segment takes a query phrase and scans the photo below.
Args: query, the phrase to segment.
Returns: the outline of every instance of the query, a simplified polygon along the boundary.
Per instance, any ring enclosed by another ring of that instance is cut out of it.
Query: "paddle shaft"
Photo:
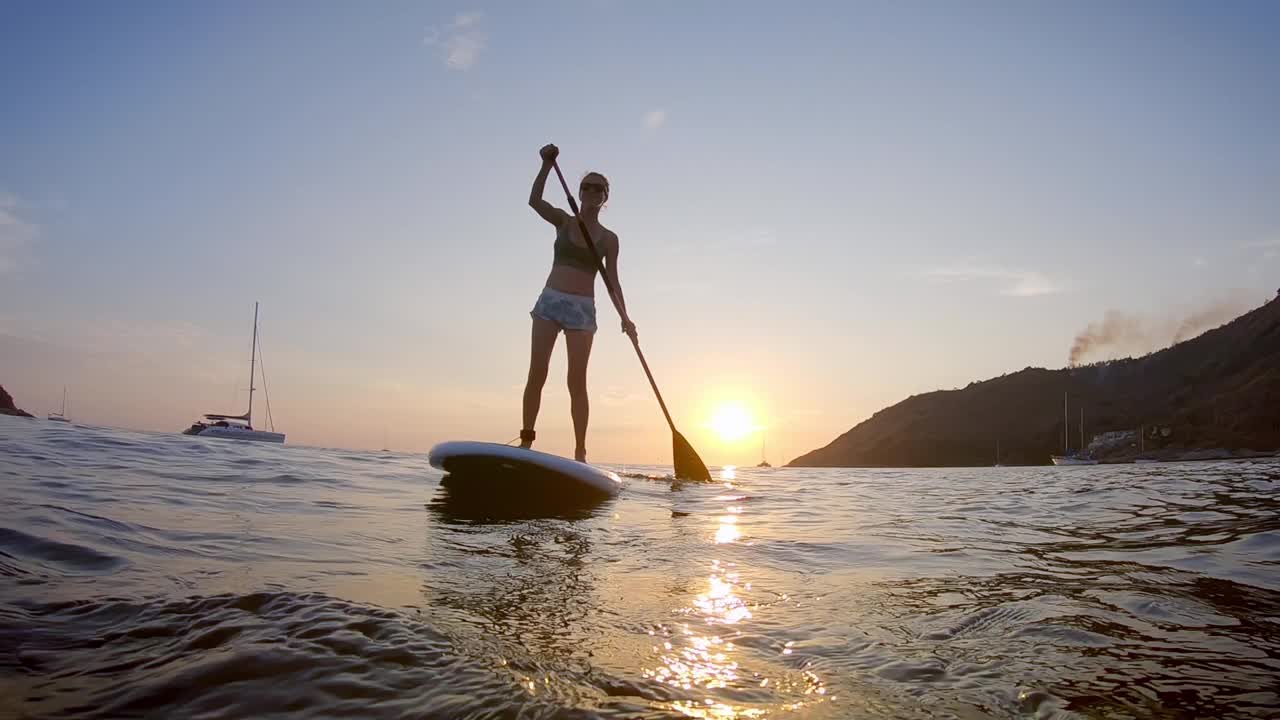
[[[553,161],[552,165],[566,195],[568,202],[589,250],[593,257],[605,283],[608,294],[620,317],[626,317],[622,306],[615,293],[615,286],[611,279],[586,225],[580,214],[578,206],[556,161]],[[639,345],[638,340],[634,335],[629,335],[635,350],[668,424],[673,433],[677,432],[669,412]]]

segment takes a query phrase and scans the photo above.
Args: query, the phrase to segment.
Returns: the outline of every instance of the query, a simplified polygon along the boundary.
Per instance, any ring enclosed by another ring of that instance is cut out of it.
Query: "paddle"
[[[631,341],[673,435],[673,459],[675,477],[701,481],[710,481],[711,477],[707,467],[690,444],[676,428],[638,343],[638,339],[633,335],[629,335]],[[621,305],[614,292],[614,284],[611,280],[585,223],[580,215],[578,206],[557,163],[553,160],[553,166],[565,193],[570,207],[589,250],[603,278],[610,298],[619,315],[623,315]]]

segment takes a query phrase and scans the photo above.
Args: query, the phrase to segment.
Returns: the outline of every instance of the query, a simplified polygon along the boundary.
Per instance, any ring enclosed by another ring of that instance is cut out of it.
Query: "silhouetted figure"
[[[544,185],[558,153],[556,146],[549,144],[540,149],[542,164],[531,189],[529,204],[539,215],[557,229],[552,266],[544,287],[531,312],[532,328],[530,363],[523,401],[521,447],[530,448],[536,436],[534,429],[551,356],[558,334],[564,332],[568,355],[568,385],[576,441],[575,460],[586,462],[585,440],[589,414],[586,374],[594,334],[597,328],[594,289],[598,262],[602,262],[614,284],[613,289],[622,318],[622,331],[635,338],[636,329],[627,314],[617,270],[619,237],[600,223],[599,214],[609,196],[609,181],[599,172],[590,172],[582,178],[579,191],[581,218],[599,255],[598,261],[583,237],[577,218],[543,200]]]

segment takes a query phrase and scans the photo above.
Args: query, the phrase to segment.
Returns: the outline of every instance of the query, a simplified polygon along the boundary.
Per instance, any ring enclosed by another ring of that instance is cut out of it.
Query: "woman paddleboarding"
[[[588,361],[597,324],[594,292],[598,261],[581,232],[584,225],[606,270],[606,283],[612,282],[611,288],[621,320],[622,331],[635,339],[637,330],[627,314],[618,276],[619,237],[600,223],[599,215],[609,196],[609,181],[599,172],[590,172],[582,178],[579,190],[580,214],[577,218],[543,200],[545,184],[558,156],[558,147],[549,143],[540,150],[542,163],[531,190],[528,204],[545,220],[556,228],[552,266],[544,287],[531,312],[532,328],[530,362],[524,395],[520,447],[530,448],[536,436],[534,429],[551,356],[559,333],[564,332],[568,356],[567,380],[576,442],[574,458],[585,463],[589,405],[586,380]]]

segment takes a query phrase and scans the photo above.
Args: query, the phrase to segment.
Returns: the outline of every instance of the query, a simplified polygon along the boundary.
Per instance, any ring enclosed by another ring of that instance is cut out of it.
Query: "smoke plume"
[[[1102,321],[1091,323],[1076,336],[1069,353],[1069,364],[1074,366],[1085,360],[1142,355],[1194,337],[1204,331],[1222,324],[1240,315],[1251,306],[1248,302],[1233,299],[1220,301],[1182,317],[1165,317],[1145,318],[1113,310],[1106,311]]]

